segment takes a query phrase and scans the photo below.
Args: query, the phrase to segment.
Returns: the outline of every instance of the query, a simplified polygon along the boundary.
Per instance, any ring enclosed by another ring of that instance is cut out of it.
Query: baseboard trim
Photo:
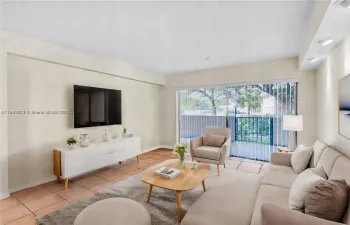
[[[44,179],[46,180],[41,180],[31,183],[23,185],[20,186],[12,189],[10,189],[10,193],[16,192],[21,190],[29,188],[43,184],[56,180],[56,177],[51,177],[53,178]]]
[[[3,193],[1,194],[0,195],[0,200],[5,199],[11,196],[10,195],[9,193]]]
[[[160,145],[159,148],[161,148],[173,150],[174,148],[174,146],[166,145]]]

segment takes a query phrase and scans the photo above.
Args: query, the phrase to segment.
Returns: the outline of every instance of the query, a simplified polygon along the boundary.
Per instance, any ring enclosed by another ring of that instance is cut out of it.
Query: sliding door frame
[[[256,85],[267,84],[288,83],[296,83],[296,90],[294,94],[295,100],[295,114],[298,115],[298,103],[299,83],[299,79],[284,79],[280,80],[275,80],[263,81],[245,82],[230,84],[212,85],[194,86],[190,86],[176,89],[175,99],[176,105],[176,142],[180,144],[180,122],[181,124],[180,117],[181,119],[180,110],[180,91],[182,90],[186,90],[198,88],[215,88],[243,86]],[[295,139],[297,142],[297,134],[295,131]]]

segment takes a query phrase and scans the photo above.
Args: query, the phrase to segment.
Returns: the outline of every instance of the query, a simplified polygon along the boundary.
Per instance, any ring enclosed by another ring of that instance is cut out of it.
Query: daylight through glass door
[[[211,126],[231,128],[232,140],[230,155],[240,157],[258,160],[269,161],[271,152],[277,151],[277,146],[287,146],[288,142],[289,132],[282,130],[282,121],[283,115],[293,115],[297,113],[297,82],[284,82],[279,83],[218,87],[187,89],[178,91],[179,103],[178,107],[179,111],[179,142],[183,143],[188,141],[192,138],[202,135],[205,127]]]

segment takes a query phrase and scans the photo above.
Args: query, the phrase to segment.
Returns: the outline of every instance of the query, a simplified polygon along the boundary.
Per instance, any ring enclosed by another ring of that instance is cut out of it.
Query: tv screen
[[[114,125],[118,125],[122,124],[122,115],[121,90],[115,90],[99,88],[82,86],[74,85],[74,128],[91,127],[97,126]]]

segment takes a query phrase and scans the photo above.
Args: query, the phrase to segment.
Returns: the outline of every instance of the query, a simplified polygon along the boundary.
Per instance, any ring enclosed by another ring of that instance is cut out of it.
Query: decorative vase
[[[105,143],[106,142],[110,141],[110,136],[107,130],[108,129],[105,129],[105,133],[102,135],[102,139]]]
[[[186,165],[185,164],[185,159],[184,155],[182,156],[179,154],[178,153],[179,159],[178,164],[180,169],[185,169]]]
[[[68,150],[76,149],[74,148],[76,147],[75,144],[70,144],[72,145],[68,145]]]
[[[128,136],[127,133],[122,133],[122,137],[125,138],[129,137]]]
[[[83,147],[88,147],[89,141],[89,135],[87,134],[81,134],[80,137],[80,146]]]

